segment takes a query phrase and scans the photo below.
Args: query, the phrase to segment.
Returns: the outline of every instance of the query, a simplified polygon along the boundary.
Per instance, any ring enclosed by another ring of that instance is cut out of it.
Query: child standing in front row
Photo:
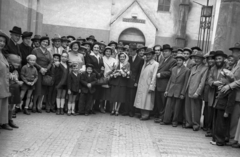
[[[28,112],[28,107],[30,102],[31,96],[34,89],[34,85],[36,82],[38,78],[38,74],[37,70],[34,66],[36,62],[36,56],[34,55],[30,55],[26,57],[28,58],[27,59],[28,63],[22,67],[21,72],[21,79],[22,79],[24,83],[22,87],[21,88],[21,95],[20,93],[21,100],[23,99],[26,93],[27,93],[27,97],[25,106],[24,110],[24,114],[29,115],[30,115],[29,110]]]
[[[85,113],[86,117],[88,115],[92,105],[93,101],[93,95],[96,90],[94,86],[97,82],[96,74],[94,73],[93,72],[93,65],[91,64],[87,64],[86,67],[86,72],[84,72],[81,76],[81,81],[80,81],[82,86],[80,98],[79,103],[79,115],[84,115]]]
[[[81,85],[80,80],[81,74],[79,72],[78,66],[77,64],[73,64],[72,66],[72,70],[69,75],[68,80],[68,93],[69,97],[68,104],[68,116],[73,115],[75,115],[75,103],[76,97],[81,91]]]

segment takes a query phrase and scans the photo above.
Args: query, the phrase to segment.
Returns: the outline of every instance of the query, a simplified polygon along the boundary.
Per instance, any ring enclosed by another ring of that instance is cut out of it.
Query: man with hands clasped
[[[177,66],[176,66],[172,69],[172,73],[169,81],[166,88],[166,92],[164,94],[165,97],[167,97],[167,99],[165,111],[163,120],[164,121],[159,123],[162,125],[170,124],[172,121],[172,126],[175,127],[179,124],[177,123],[182,121],[182,117],[181,115],[183,108],[184,107],[182,102],[184,98],[186,90],[186,87],[190,71],[188,68],[183,65],[183,63],[185,59],[183,55],[182,54],[178,54],[175,59],[177,60]]]
[[[194,65],[191,69],[191,72],[188,80],[186,93],[185,104],[185,117],[186,121],[185,128],[193,128],[194,131],[198,131],[200,128],[200,123],[202,104],[202,99],[201,95],[202,95],[205,84],[206,79],[207,75],[208,67],[203,63],[204,57],[202,52],[201,51],[197,51],[192,55],[191,56],[195,61],[195,67]]]

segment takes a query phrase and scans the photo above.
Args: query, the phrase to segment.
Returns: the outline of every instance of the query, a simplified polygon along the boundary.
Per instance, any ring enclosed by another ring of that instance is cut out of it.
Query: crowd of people
[[[168,44],[156,45],[152,48],[139,44],[132,43],[125,45],[112,41],[107,44],[97,41],[93,35],[85,39],[80,37],[55,35],[51,40],[48,36],[35,35],[31,32],[22,32],[20,27],[14,26],[10,32],[10,38],[4,33],[0,31],[0,123],[1,129],[12,130],[19,127],[13,121],[19,111],[27,115],[34,113],[42,113],[42,109],[49,113],[53,113],[70,116],[95,114],[96,112],[109,113],[116,116],[120,114],[124,116],[137,117],[141,120],[148,120],[153,116],[155,124],[176,126],[180,125],[184,128],[196,131],[203,129],[206,133],[205,137],[212,137],[211,144],[219,146],[228,145],[240,149],[240,62],[240,44],[228,49],[233,53],[229,56],[221,50],[216,50],[205,53],[197,46],[190,48],[182,48],[172,47]],[[202,113],[205,117],[201,126]],[[22,38],[22,44],[18,43]]]

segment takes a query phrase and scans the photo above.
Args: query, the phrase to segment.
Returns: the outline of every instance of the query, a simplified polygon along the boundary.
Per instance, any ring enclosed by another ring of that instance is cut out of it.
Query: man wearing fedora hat
[[[82,45],[84,41],[85,43],[86,39],[85,39],[80,36],[77,38],[77,41],[81,42],[80,43],[80,45]]]
[[[6,55],[11,54],[15,54],[21,57],[21,54],[20,49],[18,43],[22,34],[22,31],[20,27],[14,26],[12,30],[9,31],[10,33],[11,38],[10,39],[4,50],[4,54]]]
[[[87,40],[87,41],[93,44],[93,43],[97,42],[97,39],[96,41],[95,36],[91,35],[85,39]]]
[[[128,81],[127,88],[128,88],[127,92],[127,96],[128,100],[126,105],[125,106],[125,113],[122,115],[130,115],[128,116],[133,117],[135,113],[134,105],[134,101],[136,94],[138,83],[142,67],[144,63],[144,60],[140,57],[138,55],[136,51],[137,49],[136,45],[133,45],[130,47],[131,49],[132,56],[129,57],[130,69],[130,75]]]
[[[161,45],[155,45],[153,48],[153,49],[155,53],[155,59],[159,64],[160,66],[162,64],[164,59],[162,51]]]
[[[31,39],[32,43],[31,47],[34,48],[39,48],[40,46],[40,40],[41,36],[39,35],[33,35],[35,36]]]
[[[138,83],[137,91],[134,103],[134,107],[135,107],[141,110],[141,120],[148,120],[150,111],[153,110],[154,106],[155,94],[156,80],[156,76],[159,64],[154,60],[154,56],[155,52],[150,48],[148,48],[145,53],[146,59],[141,71],[140,76]]]
[[[186,47],[183,49],[183,54],[185,58],[184,66],[185,66],[190,69],[192,68],[195,63],[194,62],[190,57],[191,53],[192,55],[192,50],[190,48]]]
[[[238,121],[240,117],[240,81],[240,61],[239,63],[240,55],[240,44],[238,43],[236,43],[234,47],[229,48],[230,51],[232,51],[232,54],[234,57],[238,62],[236,66],[232,68],[231,72],[233,73],[231,74],[234,79],[234,81],[233,82],[229,84],[224,86],[221,90],[221,92],[226,92],[230,90],[236,89],[237,94],[236,92],[235,105],[233,111],[233,112],[231,115],[230,133],[230,142],[226,144],[228,145],[232,145],[237,143],[238,142],[234,141],[235,134],[237,134],[236,131],[238,123]]]
[[[201,51],[197,51],[197,52],[190,56],[195,60],[195,67],[194,65],[191,69],[191,72],[188,80],[186,93],[185,104],[185,117],[186,121],[185,128],[193,128],[194,131],[198,131],[200,128],[200,123],[202,104],[202,95],[206,79],[207,75],[208,67],[203,63],[204,57],[202,52]]]
[[[62,36],[61,39],[61,45],[63,49],[67,52],[69,52],[70,48],[69,47],[70,40],[65,36]]]
[[[144,54],[147,48],[147,47],[142,44],[137,44],[137,52],[139,57],[144,58]]]
[[[182,116],[183,105],[182,103],[185,96],[186,91],[186,87],[190,71],[188,68],[183,65],[185,58],[182,54],[176,54],[178,55],[174,58],[177,60],[177,66],[175,66],[172,70],[171,76],[167,85],[166,90],[164,95],[168,98],[167,99],[165,111],[164,115],[163,122],[160,122],[161,125],[169,124],[172,123],[172,126],[177,128],[178,122],[182,122],[182,120],[183,114]]]
[[[214,54],[211,54],[211,53],[207,56],[206,57],[208,60],[211,56],[212,57],[215,59],[215,65],[212,67],[208,73],[209,73],[207,80],[209,86],[208,95],[208,102],[206,107],[208,108],[208,117],[206,117],[208,120],[208,125],[207,127],[208,131],[206,135],[206,137],[211,137],[212,135],[212,126],[214,110],[214,104],[218,90],[218,87],[222,85],[222,84],[220,81],[223,76],[219,74],[221,73],[221,72],[226,66],[224,61],[227,56],[223,51],[217,50],[219,51],[215,51]]]
[[[67,37],[70,41],[71,42],[77,39],[73,36],[72,35],[68,35]]]
[[[30,45],[31,45],[31,37],[33,33],[32,32],[28,32],[26,31],[24,32],[23,32],[22,36],[22,40],[23,42],[19,45],[20,51],[22,55],[22,66],[26,65],[27,63],[27,59],[26,59],[28,55],[30,55],[33,49],[32,48]]]
[[[55,34],[55,35],[52,39],[53,44],[52,47],[48,48],[48,50],[51,54],[53,57],[53,54],[60,54],[61,55],[64,49],[61,45],[61,36],[59,34]]]
[[[155,122],[158,123],[162,122],[164,114],[166,102],[166,98],[164,95],[164,94],[166,90],[167,84],[170,78],[172,69],[176,64],[176,60],[172,57],[172,49],[170,45],[166,44],[164,44],[162,50],[164,59],[161,65],[159,66],[157,74],[156,91],[155,91],[157,96],[154,98],[156,98],[155,103],[155,107],[157,107],[157,108],[158,113],[154,116],[158,117],[159,115],[159,118],[155,119]]]

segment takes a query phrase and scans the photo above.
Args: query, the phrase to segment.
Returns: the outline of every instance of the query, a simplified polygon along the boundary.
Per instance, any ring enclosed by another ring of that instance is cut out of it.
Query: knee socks
[[[60,105],[61,103],[60,108],[64,108],[65,103],[65,99],[60,99],[60,103],[61,101]]]
[[[58,109],[62,106],[61,105],[60,103],[61,103],[59,98],[56,98],[57,107]]]

